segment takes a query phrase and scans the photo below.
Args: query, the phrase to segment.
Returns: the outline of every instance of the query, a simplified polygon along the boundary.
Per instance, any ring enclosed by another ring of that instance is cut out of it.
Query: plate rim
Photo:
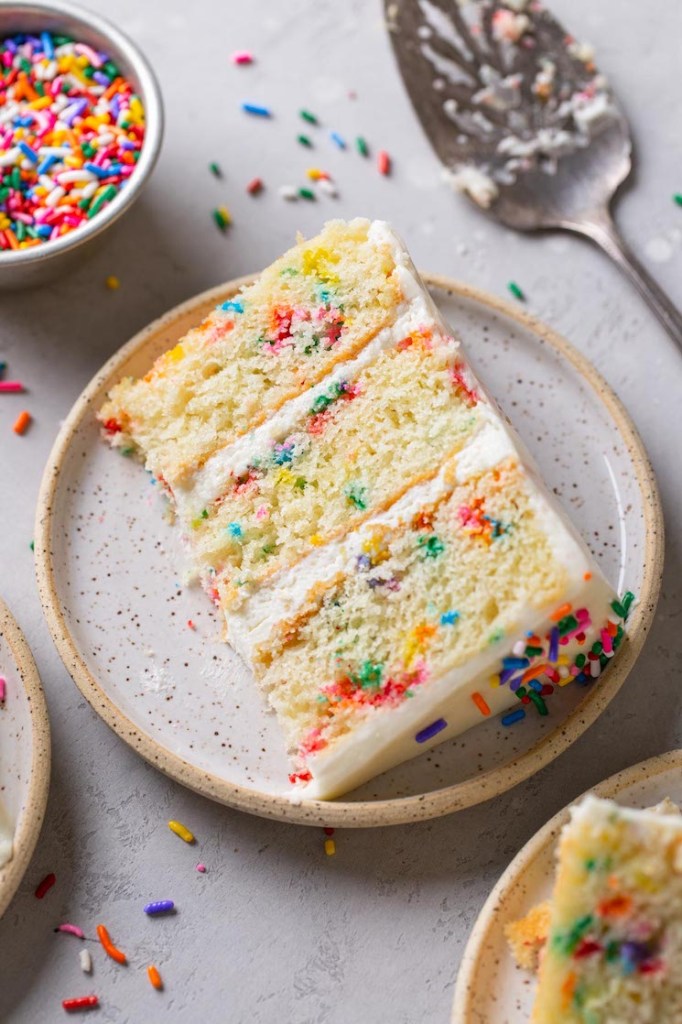
[[[636,428],[619,398],[588,359],[561,335],[533,315],[485,291],[438,273],[421,273],[426,286],[477,303],[517,323],[568,361],[607,408],[632,462],[642,498],[645,521],[644,564],[641,592],[630,616],[627,638],[601,684],[588,692],[561,725],[504,766],[430,792],[382,800],[348,801],[291,800],[287,795],[267,793],[226,780],[193,765],[139,728],[117,707],[88,668],[68,627],[57,596],[51,548],[54,497],[71,440],[103,390],[121,376],[121,367],[161,331],[169,329],[176,320],[223,300],[257,277],[252,273],[208,289],[177,305],[139,331],[107,360],[76,400],[61,427],[46,464],[37,501],[35,531],[35,569],[41,604],[52,638],[63,663],[86,700],[111,729],[149,763],[188,788],[221,803],[258,815],[299,824],[359,827],[400,824],[433,818],[484,802],[518,785],[562,753],[592,724],[620,689],[640,652],[653,619],[660,587],[664,552],[662,507],[653,468]]]
[[[32,751],[30,779],[22,816],[14,834],[12,859],[0,871],[0,919],[11,902],[31,861],[43,823],[48,799],[51,765],[51,746],[50,729],[47,705],[40,677],[28,642],[5,602],[0,597],[0,631],[6,641],[23,686],[30,708]]]
[[[488,936],[496,926],[496,909],[503,904],[509,894],[517,885],[522,872],[554,843],[560,831],[568,820],[570,808],[589,793],[612,799],[644,777],[649,779],[674,769],[682,770],[682,748],[675,748],[636,763],[613,774],[575,797],[554,815],[526,842],[503,872],[491,891],[481,909],[467,940],[456,979],[451,1018],[451,1024],[476,1024],[472,1015],[476,994],[472,983],[483,953],[483,948]]]

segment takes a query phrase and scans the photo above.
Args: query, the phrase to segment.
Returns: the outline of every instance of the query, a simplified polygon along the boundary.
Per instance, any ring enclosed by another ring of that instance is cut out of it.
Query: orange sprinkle
[[[24,410],[18,416],[13,425],[13,430],[16,434],[21,435],[25,432],[31,422],[32,418],[28,411]]]
[[[474,703],[481,713],[485,716],[489,716],[491,713],[491,709],[482,695],[478,692],[473,692],[471,696]]]
[[[153,965],[149,965],[147,969],[148,978],[153,987],[157,990],[161,991],[163,988],[163,981],[157,968]]]
[[[6,238],[9,242],[10,246],[13,250],[19,250],[19,244],[15,234],[11,228],[8,227],[4,229]]]
[[[632,898],[627,895],[621,894],[599,902],[597,909],[599,914],[604,917],[623,917],[628,915],[632,907],[633,903]]]
[[[569,603],[565,603],[557,609],[554,613],[550,615],[550,620],[554,622],[558,622],[567,615],[571,613],[572,609],[572,605]]]
[[[541,664],[539,665],[533,666],[525,671],[522,677],[522,683],[524,684],[544,674],[550,666],[546,664]]]
[[[609,620],[606,627],[611,637],[615,637],[617,634],[618,628],[617,624]]]
[[[113,960],[122,965],[127,964],[127,959],[125,955],[121,950],[114,946],[107,930],[105,926],[100,924],[96,929],[100,941],[105,951]]]
[[[561,986],[561,991],[562,1009],[567,1009],[573,997],[575,990],[577,979],[575,972],[571,971],[564,980]]]
[[[103,95],[106,99],[110,99],[118,90],[123,81],[122,77],[117,77],[110,85],[105,91]]]
[[[584,573],[584,581],[588,581],[592,579],[592,573],[588,571]]]

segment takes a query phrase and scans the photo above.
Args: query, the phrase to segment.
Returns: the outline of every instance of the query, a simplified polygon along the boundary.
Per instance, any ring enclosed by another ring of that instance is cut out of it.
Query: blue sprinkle
[[[33,124],[33,120],[34,120],[32,116],[26,116],[22,117],[18,117],[14,119],[13,123],[15,127],[28,127]]]
[[[37,174],[40,175],[46,173],[53,165],[59,161],[59,157],[54,154],[45,157],[39,165],[37,169]]]
[[[227,528],[230,535],[234,537],[238,538],[242,536],[242,528],[238,522],[230,522]]]
[[[510,726],[525,718],[526,713],[523,708],[517,708],[517,709],[505,715],[501,719],[501,724],[504,726]]]
[[[32,163],[37,163],[39,159],[38,154],[25,142],[22,140],[18,142],[18,147],[24,154]]]
[[[431,738],[447,727],[446,719],[440,718],[429,725],[415,735],[415,739],[417,743],[423,743]]]
[[[552,628],[550,635],[549,651],[548,656],[550,662],[556,662],[558,657],[559,639],[559,631],[557,626]]]
[[[52,59],[54,57],[55,53],[53,42],[50,33],[43,31],[40,36],[43,50],[45,55],[48,59]]]
[[[52,231],[51,227],[48,225],[42,225],[35,228],[36,233],[43,238],[47,238],[51,235]]]
[[[522,657],[507,656],[502,659],[502,662],[505,669],[512,669],[516,670],[528,668],[530,664],[529,659]]]
[[[244,112],[254,115],[264,117],[271,117],[271,110],[266,107],[248,102],[243,102],[241,105]]]
[[[460,617],[460,613],[456,611],[450,611],[442,614],[440,619],[441,625],[452,625],[456,623]]]
[[[153,915],[161,913],[165,913],[174,910],[174,902],[171,900],[160,901],[152,902],[144,906],[144,912],[149,915]]]
[[[91,162],[84,162],[84,168],[92,173],[94,173],[97,177],[102,178],[108,177],[111,173],[111,169],[106,169],[99,166]]]
[[[244,312],[244,308],[241,302],[233,300],[229,300],[222,303],[217,308],[225,312],[230,311],[236,312],[240,314]]]
[[[331,140],[341,149],[346,149],[346,143],[342,136],[338,133],[334,131],[329,133]]]
[[[529,682],[530,687],[537,692],[541,692],[542,688],[542,683],[540,683],[538,679],[534,679]]]
[[[356,558],[357,571],[368,571],[371,567],[371,562],[370,557],[366,554],[361,554]]]

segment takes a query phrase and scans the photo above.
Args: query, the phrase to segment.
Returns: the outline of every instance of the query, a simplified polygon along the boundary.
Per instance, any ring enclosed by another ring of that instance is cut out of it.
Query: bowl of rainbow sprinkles
[[[16,3],[0,3],[0,289],[33,286],[60,274],[82,258],[120,216],[132,206],[153,170],[162,143],[163,111],[159,86],[145,57],[129,39],[103,18],[67,3],[26,0]]]

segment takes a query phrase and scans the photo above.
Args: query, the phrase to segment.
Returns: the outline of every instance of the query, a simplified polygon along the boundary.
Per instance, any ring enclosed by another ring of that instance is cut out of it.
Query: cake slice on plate
[[[667,809],[637,810],[622,808],[613,802],[588,795],[571,813],[571,820],[562,832],[558,852],[558,864],[546,945],[541,959],[537,994],[532,1017],[533,1024],[673,1024],[682,1021],[682,816]]]
[[[632,595],[620,602],[538,476],[529,455],[468,366],[461,344],[441,317],[402,244],[386,223],[359,220],[329,223],[315,239],[301,242],[170,350],[139,380],[125,380],[113,389],[98,418],[113,445],[135,450],[165,487],[175,508],[193,569],[225,617],[228,640],[244,657],[278,716],[293,760],[292,780],[300,797],[331,798],[502,711],[505,726],[531,713],[545,715],[555,687],[595,680],[619,646]]]

